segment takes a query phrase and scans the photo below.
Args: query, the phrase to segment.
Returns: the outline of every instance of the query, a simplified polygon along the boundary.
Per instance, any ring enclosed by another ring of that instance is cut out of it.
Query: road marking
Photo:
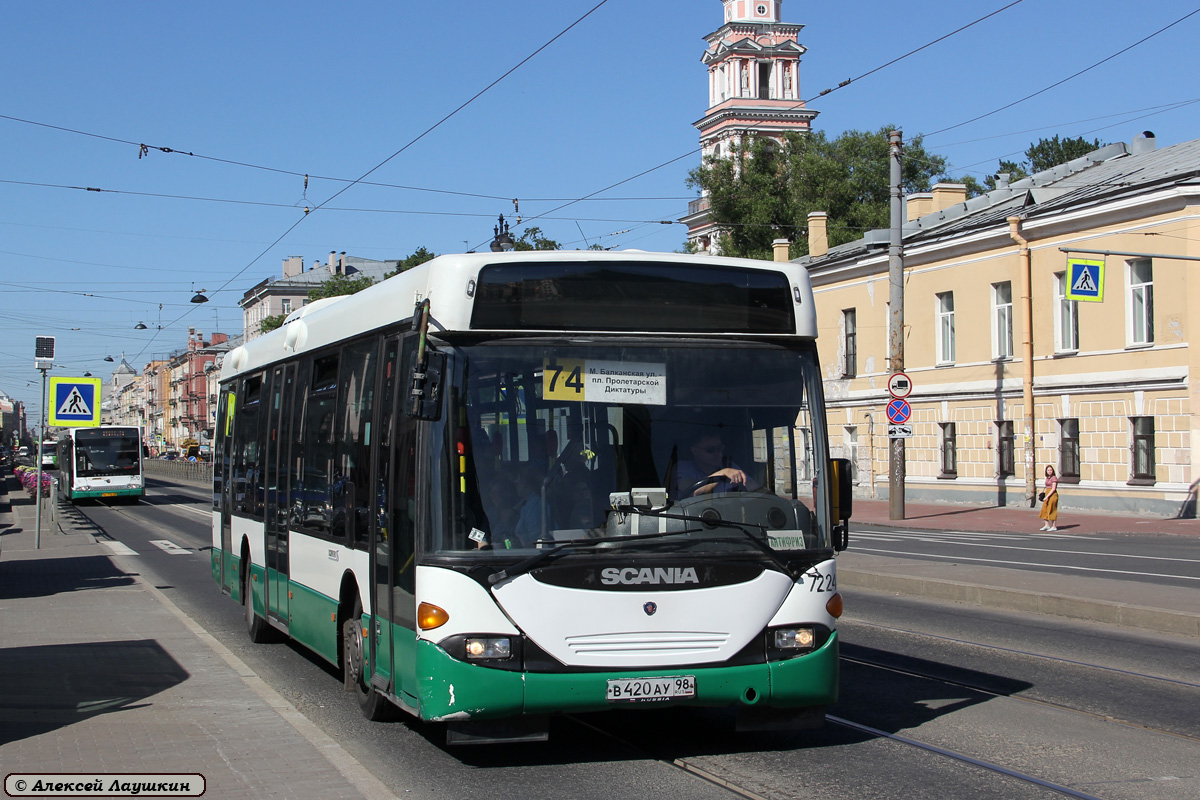
[[[181,547],[173,542],[166,540],[150,540],[150,543],[158,547],[168,554],[175,555],[187,555],[195,551],[190,549]]]
[[[169,509],[182,511],[191,513],[208,519],[212,519],[212,509],[208,507],[201,509],[194,508],[189,506],[173,503],[168,503],[152,502],[144,499],[139,502],[152,507]]]
[[[874,550],[867,548],[855,548],[853,552],[865,552],[883,555],[900,555],[957,561],[965,561],[1023,567],[1042,567],[1063,570],[1115,574],[1124,576],[1155,577],[1195,581],[1200,581],[1200,576],[1137,572],[1125,569],[1108,569],[1059,564],[1046,564],[1035,562],[1025,562],[943,555],[885,550]],[[1183,560],[1181,559],[1159,559],[1163,560]],[[1072,551],[1059,551],[1069,553]],[[1133,556],[1120,556],[1127,558]]]
[[[120,555],[127,556],[131,555],[136,556],[138,553],[124,544],[118,541],[110,539],[100,539],[99,542],[110,549],[116,555]]]
[[[1077,556],[1090,556],[1107,558],[1128,559],[1183,563],[1188,564],[1200,563],[1200,559],[1145,555],[1129,553],[1109,553],[1090,551],[1029,547],[979,542],[954,542],[939,538],[927,537],[920,535],[909,535],[907,540],[931,544],[955,544],[965,547],[988,548],[1006,550],[1015,550],[1042,554],[1053,553]],[[1027,540],[1043,540],[1057,538],[1047,534],[1038,535],[1029,534]],[[1058,541],[1075,541],[1069,536],[1058,536]],[[1002,541],[1007,537],[998,535],[997,540]],[[887,541],[885,538],[877,541]],[[941,556],[948,558],[952,556]]]

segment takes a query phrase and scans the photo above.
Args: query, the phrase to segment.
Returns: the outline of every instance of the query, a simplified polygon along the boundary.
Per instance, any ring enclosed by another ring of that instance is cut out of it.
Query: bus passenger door
[[[286,626],[289,622],[288,503],[288,465],[295,377],[295,365],[277,366],[272,373],[268,410],[266,448],[264,463],[266,502],[264,523],[265,527],[266,595],[265,603],[268,617]]]
[[[231,594],[238,581],[237,569],[231,562],[231,522],[233,482],[231,478],[233,431],[236,395],[231,389],[233,383],[221,387],[220,399],[216,424],[220,429],[218,436],[219,449],[214,455],[214,470],[220,481],[214,481],[214,492],[215,510],[219,513],[220,537],[219,546],[216,550],[214,565],[215,577],[223,593]]]
[[[373,491],[367,504],[370,509],[372,545],[371,566],[371,607],[373,611],[370,638],[371,679],[378,690],[391,691],[394,674],[392,619],[392,558],[393,534],[389,503],[394,462],[398,339],[393,337],[385,341],[380,373],[381,378],[377,445],[372,448]]]

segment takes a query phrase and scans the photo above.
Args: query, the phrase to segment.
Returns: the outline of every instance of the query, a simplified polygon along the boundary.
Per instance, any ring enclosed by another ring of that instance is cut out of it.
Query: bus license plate
[[[695,696],[696,681],[694,676],[675,676],[671,677],[632,679],[615,679],[607,681],[607,701],[612,702],[651,702],[682,698],[691,698]]]
[[[100,497],[114,497],[118,496],[118,493],[114,492],[107,492],[105,493],[101,493]]]

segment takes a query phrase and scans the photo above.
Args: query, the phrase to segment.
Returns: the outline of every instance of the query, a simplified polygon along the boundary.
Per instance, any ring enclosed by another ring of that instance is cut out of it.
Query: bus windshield
[[[773,551],[830,548],[825,492],[825,430],[811,422],[822,418],[820,374],[811,344],[766,345],[712,340],[646,344],[643,340],[579,339],[566,342],[483,343],[449,348],[447,423],[435,432],[433,445],[444,457],[435,459],[433,524],[425,526],[425,553],[488,558],[513,549],[529,555],[568,541],[603,539],[602,547],[586,547],[588,553],[635,548],[640,552],[763,554],[764,543]],[[640,513],[614,513],[610,498],[615,492],[638,498]]]
[[[140,454],[137,430],[107,429],[101,428],[93,430],[81,430],[76,433],[74,452],[76,477],[89,477],[135,475],[140,471]]]

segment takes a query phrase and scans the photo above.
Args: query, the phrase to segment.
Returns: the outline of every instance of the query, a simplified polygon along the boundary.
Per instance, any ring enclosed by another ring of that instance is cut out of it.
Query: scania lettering
[[[626,568],[622,569],[614,568],[606,568],[601,571],[603,584],[664,584],[699,583],[699,579],[695,568],[676,568]]]
[[[444,728],[449,743],[544,740],[550,716],[625,707],[704,706],[736,709],[739,729],[820,725],[838,689],[836,554],[846,546],[851,506],[848,462],[830,457],[812,292],[806,271],[792,264],[673,254],[550,251],[444,255],[351,296],[318,300],[291,313],[281,327],[228,352],[222,367],[215,439],[212,571],[219,588],[241,604],[252,640],[288,637],[336,667],[366,716],[377,720],[399,711]]]

